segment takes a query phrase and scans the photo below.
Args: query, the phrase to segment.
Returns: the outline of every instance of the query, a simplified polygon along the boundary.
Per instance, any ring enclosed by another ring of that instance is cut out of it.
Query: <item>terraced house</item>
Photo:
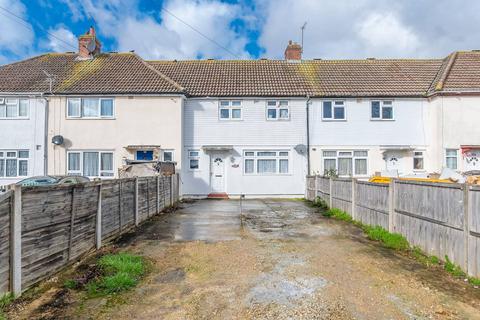
[[[302,60],[300,47],[292,42],[287,47],[284,60],[233,60],[145,61],[133,53],[100,53],[100,46],[92,29],[88,34],[79,37],[79,53],[48,54],[0,67],[0,134],[0,175],[3,183],[28,175],[51,174],[80,174],[92,177],[116,177],[120,166],[130,159],[163,159],[176,161],[182,177],[182,193],[186,196],[301,196],[304,192],[305,174],[334,170],[341,176],[369,177],[376,172],[389,171],[404,175],[439,172],[445,167],[463,171],[478,169],[480,152],[480,130],[476,123],[480,110],[480,52],[455,52],[444,59]],[[17,118],[2,115],[2,106]],[[30,106],[25,118],[26,100]],[[18,106],[15,112],[12,98]]]

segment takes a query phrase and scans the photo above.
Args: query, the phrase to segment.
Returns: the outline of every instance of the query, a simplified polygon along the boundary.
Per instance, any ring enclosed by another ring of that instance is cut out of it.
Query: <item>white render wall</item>
[[[29,150],[28,172],[28,176],[33,176],[44,175],[45,163],[45,131],[46,119],[45,117],[46,103],[45,99],[38,97],[29,97],[29,114],[28,119],[0,119],[0,150]],[[26,177],[17,177],[13,178],[0,177],[0,185],[6,185],[16,183]],[[14,98],[28,98],[25,96],[15,96]],[[6,96],[0,94],[3,98]]]
[[[324,173],[323,166],[322,150],[368,150],[368,176],[386,169],[385,161],[380,146],[411,146],[418,151],[424,151],[425,161],[425,171],[429,172],[433,168],[431,156],[427,149],[430,125],[427,120],[429,115],[429,105],[427,99],[415,98],[395,98],[373,99],[366,98],[350,99],[339,99],[313,99],[310,106],[310,134],[311,156],[311,169],[313,173]],[[323,100],[345,100],[346,121],[336,121],[322,120],[322,104]],[[394,109],[394,120],[371,120],[371,100],[392,100]],[[413,152],[405,152],[404,162],[406,173],[413,173]]]
[[[255,98],[247,99],[238,99],[232,98],[220,100],[242,100],[242,120],[235,120],[229,121],[219,120],[218,112],[220,99],[208,98],[201,99],[187,99],[185,104],[184,117],[184,139],[185,143],[184,158],[185,164],[182,171],[183,193],[187,195],[206,195],[211,192],[210,179],[210,156],[213,152],[204,152],[201,146],[222,145],[233,146],[234,151],[225,152],[225,190],[230,195],[246,194],[252,196],[299,195],[304,194],[305,177],[307,168],[306,155],[300,155],[293,148],[300,143],[306,145],[306,99],[290,99],[282,98],[260,99]],[[290,171],[289,175],[245,175],[243,167],[243,150],[289,150],[290,157],[289,161]],[[266,106],[267,100],[289,100],[290,120],[286,121],[266,121]],[[189,170],[188,153],[191,149],[200,150],[200,170],[194,171]]]
[[[443,96],[433,97],[429,103],[430,115],[428,123],[430,125],[429,130],[429,151],[434,155],[432,163],[433,170],[440,171],[446,165],[445,155],[446,149],[459,149],[458,155],[458,171],[464,171],[464,161],[459,148],[463,145],[467,145],[480,146],[480,96],[463,96]]]

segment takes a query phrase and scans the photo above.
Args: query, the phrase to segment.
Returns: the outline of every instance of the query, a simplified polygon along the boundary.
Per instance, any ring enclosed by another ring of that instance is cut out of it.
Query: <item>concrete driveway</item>
[[[480,290],[453,279],[441,269],[428,268],[410,259],[394,253],[366,239],[358,228],[323,217],[300,201],[276,200],[250,200],[244,202],[242,212],[238,201],[218,200],[204,200],[182,204],[182,209],[174,213],[154,218],[134,234],[120,241],[125,249],[147,256],[153,263],[153,270],[144,282],[132,293],[127,295],[123,303],[111,306],[97,302],[80,306],[73,304],[67,313],[75,318],[134,319],[476,319],[480,318]]]

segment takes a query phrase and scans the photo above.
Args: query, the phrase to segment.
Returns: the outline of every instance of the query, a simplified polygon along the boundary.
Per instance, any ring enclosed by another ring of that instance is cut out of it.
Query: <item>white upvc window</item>
[[[0,150],[0,177],[23,177],[28,176],[29,154],[29,150]]]
[[[174,150],[172,149],[166,149],[162,151],[162,160],[166,162],[173,162],[174,160]]]
[[[451,169],[456,170],[458,169],[458,149],[446,149],[446,154],[445,163],[446,167]]]
[[[67,98],[67,118],[82,118],[93,119],[114,118],[114,98],[92,98]]]
[[[424,152],[422,151],[414,151],[413,160],[413,166],[414,170],[424,170]]]
[[[324,150],[322,154],[323,155],[324,171],[325,173],[329,172],[333,170],[340,176],[363,176],[367,175],[368,167],[367,168],[368,160],[368,151],[364,150]]]
[[[242,120],[242,110],[241,101],[239,100],[221,100],[219,103],[219,119],[222,120]]]
[[[200,160],[200,151],[198,150],[190,150],[188,151],[189,169],[192,170],[199,170]]]
[[[29,115],[29,99],[25,98],[0,98],[0,119],[27,119]]]
[[[323,101],[322,104],[322,119],[325,120],[334,120],[339,121],[346,120],[346,116],[345,101],[341,100],[333,100],[331,101]]]
[[[290,151],[286,150],[269,150],[255,151],[244,151],[244,174],[249,175],[282,175],[290,173],[290,158],[289,160]]]
[[[289,120],[290,118],[289,108],[289,104],[287,100],[269,100],[268,102],[267,100],[266,116],[267,120],[273,121],[278,120]]]
[[[371,101],[371,119],[374,120],[394,120],[393,100],[376,100],[375,101]]]
[[[67,152],[67,175],[80,175],[90,177],[110,177],[114,176],[114,165],[113,152],[109,151],[104,151],[76,150]]]

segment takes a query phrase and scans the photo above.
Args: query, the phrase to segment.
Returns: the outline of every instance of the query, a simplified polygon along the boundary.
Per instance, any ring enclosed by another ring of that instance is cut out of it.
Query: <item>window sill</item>
[[[370,119],[370,121],[377,122],[391,122],[396,120],[394,119]]]
[[[222,122],[236,122],[243,121],[243,119],[221,119],[220,117],[219,121]]]
[[[322,121],[329,122],[347,122],[347,119],[323,119],[322,117]]]
[[[30,120],[30,117],[8,117],[10,118],[4,117],[6,118],[1,117],[3,118],[0,118],[0,122],[2,120]]]
[[[69,120],[116,120],[116,118],[114,117],[81,117],[67,117],[64,119]]]

